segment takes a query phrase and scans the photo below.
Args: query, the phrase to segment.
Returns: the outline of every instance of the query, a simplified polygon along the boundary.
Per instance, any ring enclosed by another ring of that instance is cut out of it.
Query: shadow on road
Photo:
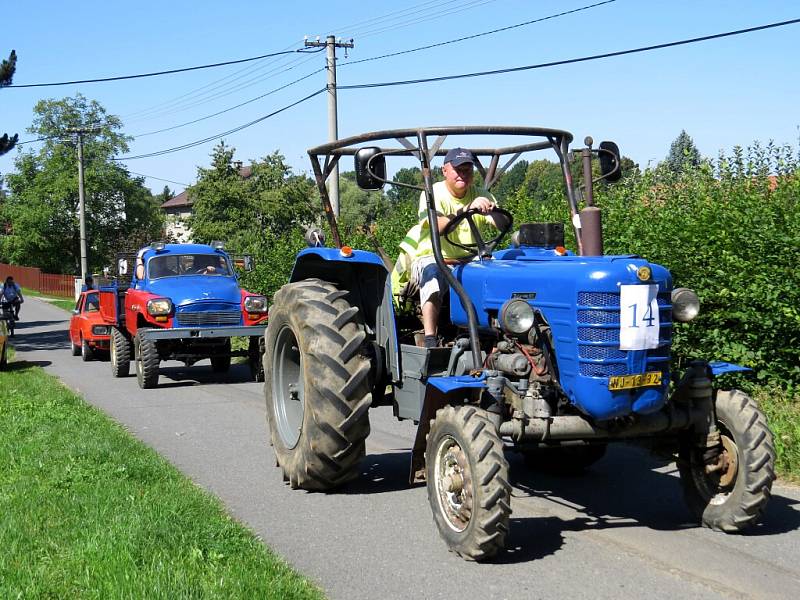
[[[6,371],[23,371],[31,369],[33,367],[46,367],[52,364],[50,361],[36,361],[14,360],[7,363],[4,369]]]
[[[342,488],[341,493],[348,494],[377,494],[405,490],[412,486],[408,485],[410,449],[406,452],[394,452],[379,454],[369,454],[362,460],[360,468],[360,477]]]
[[[16,350],[20,352],[43,350],[61,350],[68,349],[70,344],[67,330],[59,330],[57,331],[48,331],[37,333],[26,333],[19,330],[13,339],[13,345]]]

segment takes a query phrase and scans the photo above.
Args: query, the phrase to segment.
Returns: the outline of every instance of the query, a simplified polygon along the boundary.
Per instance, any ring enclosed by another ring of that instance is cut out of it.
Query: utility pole
[[[84,283],[88,272],[87,262],[86,228],[85,217],[85,201],[84,178],[83,153],[83,138],[84,130],[80,129],[72,130],[77,134],[78,144],[78,162],[79,198],[80,245],[81,275],[81,281]]]
[[[338,140],[338,126],[336,80],[336,60],[335,51],[337,47],[346,49],[354,47],[353,40],[344,41],[340,38],[337,42],[334,35],[329,35],[324,42],[318,39],[314,41],[305,39],[305,47],[326,47],[326,66],[328,77],[327,89],[328,93],[328,130],[330,142]],[[339,173],[338,164],[331,171],[328,181],[328,191],[334,215],[339,217]]]

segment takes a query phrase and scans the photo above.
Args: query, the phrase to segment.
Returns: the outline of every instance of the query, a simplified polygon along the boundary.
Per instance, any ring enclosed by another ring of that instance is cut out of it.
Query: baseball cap
[[[475,157],[471,151],[463,148],[454,148],[449,150],[445,156],[444,162],[445,164],[450,163],[455,167],[467,163],[475,163]]]

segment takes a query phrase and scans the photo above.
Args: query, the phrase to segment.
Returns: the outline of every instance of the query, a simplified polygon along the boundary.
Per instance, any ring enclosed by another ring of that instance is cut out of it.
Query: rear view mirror
[[[244,255],[232,257],[233,263],[236,268],[243,270],[247,272],[251,272],[254,268],[253,259],[251,255]]]
[[[359,149],[355,155],[354,165],[356,176],[356,181],[359,188],[365,190],[379,190],[383,188],[386,178],[386,169],[385,156],[380,153],[380,148],[376,147],[365,147]]]
[[[602,141],[599,146],[598,156],[600,163],[600,169],[602,177],[608,182],[615,182],[619,180],[622,175],[620,163],[620,155],[618,146],[614,142],[608,141]]]
[[[128,274],[128,261],[125,259],[119,259],[118,262],[118,275],[123,276]]]

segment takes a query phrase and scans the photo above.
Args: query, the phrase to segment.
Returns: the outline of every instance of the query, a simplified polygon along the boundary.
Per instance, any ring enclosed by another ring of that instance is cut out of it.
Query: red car
[[[69,332],[73,356],[81,355],[84,362],[92,359],[96,350],[108,351],[110,342],[110,327],[101,318],[99,310],[99,298],[97,290],[87,290],[80,294],[70,322]]]

